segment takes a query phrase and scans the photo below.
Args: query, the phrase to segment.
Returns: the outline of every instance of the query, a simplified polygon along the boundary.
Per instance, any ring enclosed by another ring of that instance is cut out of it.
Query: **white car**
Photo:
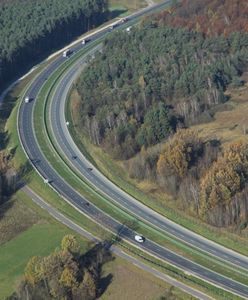
[[[141,243],[145,242],[145,238],[144,237],[139,235],[135,235],[135,240],[140,243]]]
[[[24,103],[29,103],[31,99],[29,96],[26,96],[24,100],[26,102]]]

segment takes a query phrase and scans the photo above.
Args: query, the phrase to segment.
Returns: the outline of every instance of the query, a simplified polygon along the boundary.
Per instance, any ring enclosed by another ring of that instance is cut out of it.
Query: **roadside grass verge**
[[[208,295],[213,297],[214,299],[233,300],[239,300],[243,299],[243,298],[228,292],[213,285],[201,279],[194,276],[187,272],[183,272],[179,270],[175,267],[145,253],[136,248],[130,246],[121,241],[117,243],[128,253],[133,256],[139,259],[152,267],[156,266],[155,267],[162,272],[166,272],[170,276],[177,279],[182,282],[189,286],[193,287],[197,286],[197,289],[208,294]]]
[[[140,9],[146,6],[147,6],[147,2],[144,0],[110,0],[109,3],[111,12],[113,10],[125,10],[134,11],[138,9]]]
[[[158,300],[162,298],[162,297],[180,300],[194,300],[197,299],[185,293],[180,290],[165,283],[149,273],[145,273],[140,269],[136,266],[131,264],[127,264],[125,260],[116,256],[115,260],[108,263],[103,266],[103,276],[107,276],[109,274],[113,275],[112,281],[105,292],[99,299],[102,300],[128,300],[126,299]]]

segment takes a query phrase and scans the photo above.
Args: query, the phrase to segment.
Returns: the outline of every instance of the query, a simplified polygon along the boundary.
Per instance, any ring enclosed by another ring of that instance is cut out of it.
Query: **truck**
[[[68,49],[63,52],[63,57],[67,58],[72,54],[72,50],[70,49]]]
[[[90,39],[88,38],[86,38],[82,40],[81,44],[84,45],[90,41]]]

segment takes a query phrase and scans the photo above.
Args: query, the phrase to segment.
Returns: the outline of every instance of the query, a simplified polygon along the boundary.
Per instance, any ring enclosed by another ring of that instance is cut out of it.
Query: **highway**
[[[246,270],[248,269],[248,258],[235,252],[221,246],[198,235],[172,222],[141,203],[126,193],[115,185],[98,171],[83,155],[80,151],[70,135],[66,122],[65,113],[65,106],[67,95],[72,84],[78,73],[78,65],[75,65],[67,72],[59,83],[54,94],[49,110],[49,116],[50,126],[52,130],[54,139],[56,141],[57,147],[66,156],[72,167],[82,175],[85,179],[113,201],[139,219],[148,223],[172,236],[177,238],[192,246],[219,258],[229,262]]]
[[[137,245],[134,241],[135,232],[119,223],[118,221],[110,217],[93,205],[88,203],[87,199],[78,194],[51,166],[41,151],[36,138],[33,125],[33,112],[35,100],[27,104],[23,103],[21,104],[18,117],[18,128],[21,141],[26,153],[39,173],[45,178],[49,179],[51,185],[55,190],[80,211],[106,228],[106,229],[121,235],[124,239],[147,252],[176,266],[185,271],[243,297],[248,298],[248,287],[216,273],[188,260],[149,240],[142,244]],[[179,239],[185,239],[189,244],[193,244],[207,252],[211,253],[233,263],[247,269],[248,263],[247,258],[234,252],[206,240],[175,224],[144,206],[117,188],[96,170],[88,171],[89,164],[81,154],[76,152],[75,144],[71,144],[69,134],[65,125],[64,112],[64,106],[57,107],[58,103],[55,96],[51,108],[52,119],[54,122],[54,133],[59,144],[61,145],[59,141],[63,141],[63,150],[70,159],[76,153],[77,159],[74,159],[72,163],[86,178],[92,182],[106,194],[113,198],[125,207],[125,206],[142,219],[144,219],[158,227],[170,232],[174,236],[178,235]],[[26,94],[35,99],[46,80],[66,59],[60,56],[51,63],[33,82]],[[60,84],[61,90],[58,88],[56,92],[57,98],[61,95],[66,95],[67,91],[65,87],[74,77],[78,68],[78,64],[75,68],[68,71],[63,79],[64,83]],[[108,28],[92,37],[92,41],[99,39],[108,33]],[[73,50],[76,52],[82,47],[79,43]],[[143,13],[140,12],[132,17],[132,21]],[[149,7],[144,12],[151,11],[155,8]]]

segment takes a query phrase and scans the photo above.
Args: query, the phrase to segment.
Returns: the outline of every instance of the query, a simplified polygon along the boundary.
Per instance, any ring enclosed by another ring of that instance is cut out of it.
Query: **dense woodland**
[[[242,84],[239,78],[247,64],[248,52],[248,36],[237,33],[233,34],[228,37],[206,38],[200,33],[166,26],[154,27],[152,23],[146,23],[139,29],[133,29],[133,33],[119,32],[105,42],[103,51],[82,75],[78,84],[78,90],[82,97],[81,110],[83,126],[93,143],[104,146],[114,157],[126,159],[131,157],[140,150],[142,146],[146,147],[159,143],[175,131],[176,127],[189,125],[206,119],[210,114],[213,107],[227,100],[223,93],[228,84],[238,85]]]
[[[24,278],[13,295],[7,298],[9,300],[20,300],[24,299],[35,300],[63,299],[72,300],[93,300],[98,298],[103,291],[102,288],[101,279],[103,279],[106,285],[111,279],[111,273],[106,278],[102,278],[101,269],[103,264],[113,259],[109,251],[104,248],[103,245],[99,244],[95,246],[86,253],[82,255],[80,252],[80,247],[75,237],[71,235],[67,235],[62,240],[60,249],[57,249],[47,257],[40,257],[36,256],[31,258],[26,266]]]
[[[94,144],[102,147],[116,159],[122,159],[131,177],[140,180],[149,180],[159,185],[161,189],[170,194],[180,202],[180,207],[189,210],[206,221],[217,226],[226,226],[234,224],[246,223],[248,218],[247,177],[247,162],[248,146],[243,142],[238,142],[225,149],[218,140],[202,140],[197,133],[186,128],[193,124],[209,121],[214,117],[215,111],[228,101],[225,91],[228,86],[237,87],[242,86],[241,76],[248,66],[247,2],[226,0],[186,0],[167,11],[145,19],[137,29],[133,27],[130,33],[119,31],[106,40],[102,53],[98,54],[81,76],[76,87],[81,97],[80,113],[81,117],[81,128]]]
[[[7,82],[15,78],[26,68],[39,60],[52,50],[58,48],[71,40],[76,36],[99,24],[106,18],[107,4],[107,0],[75,0],[71,1],[59,0],[24,0],[20,1],[16,0],[10,1],[0,1],[0,90],[4,87]]]

